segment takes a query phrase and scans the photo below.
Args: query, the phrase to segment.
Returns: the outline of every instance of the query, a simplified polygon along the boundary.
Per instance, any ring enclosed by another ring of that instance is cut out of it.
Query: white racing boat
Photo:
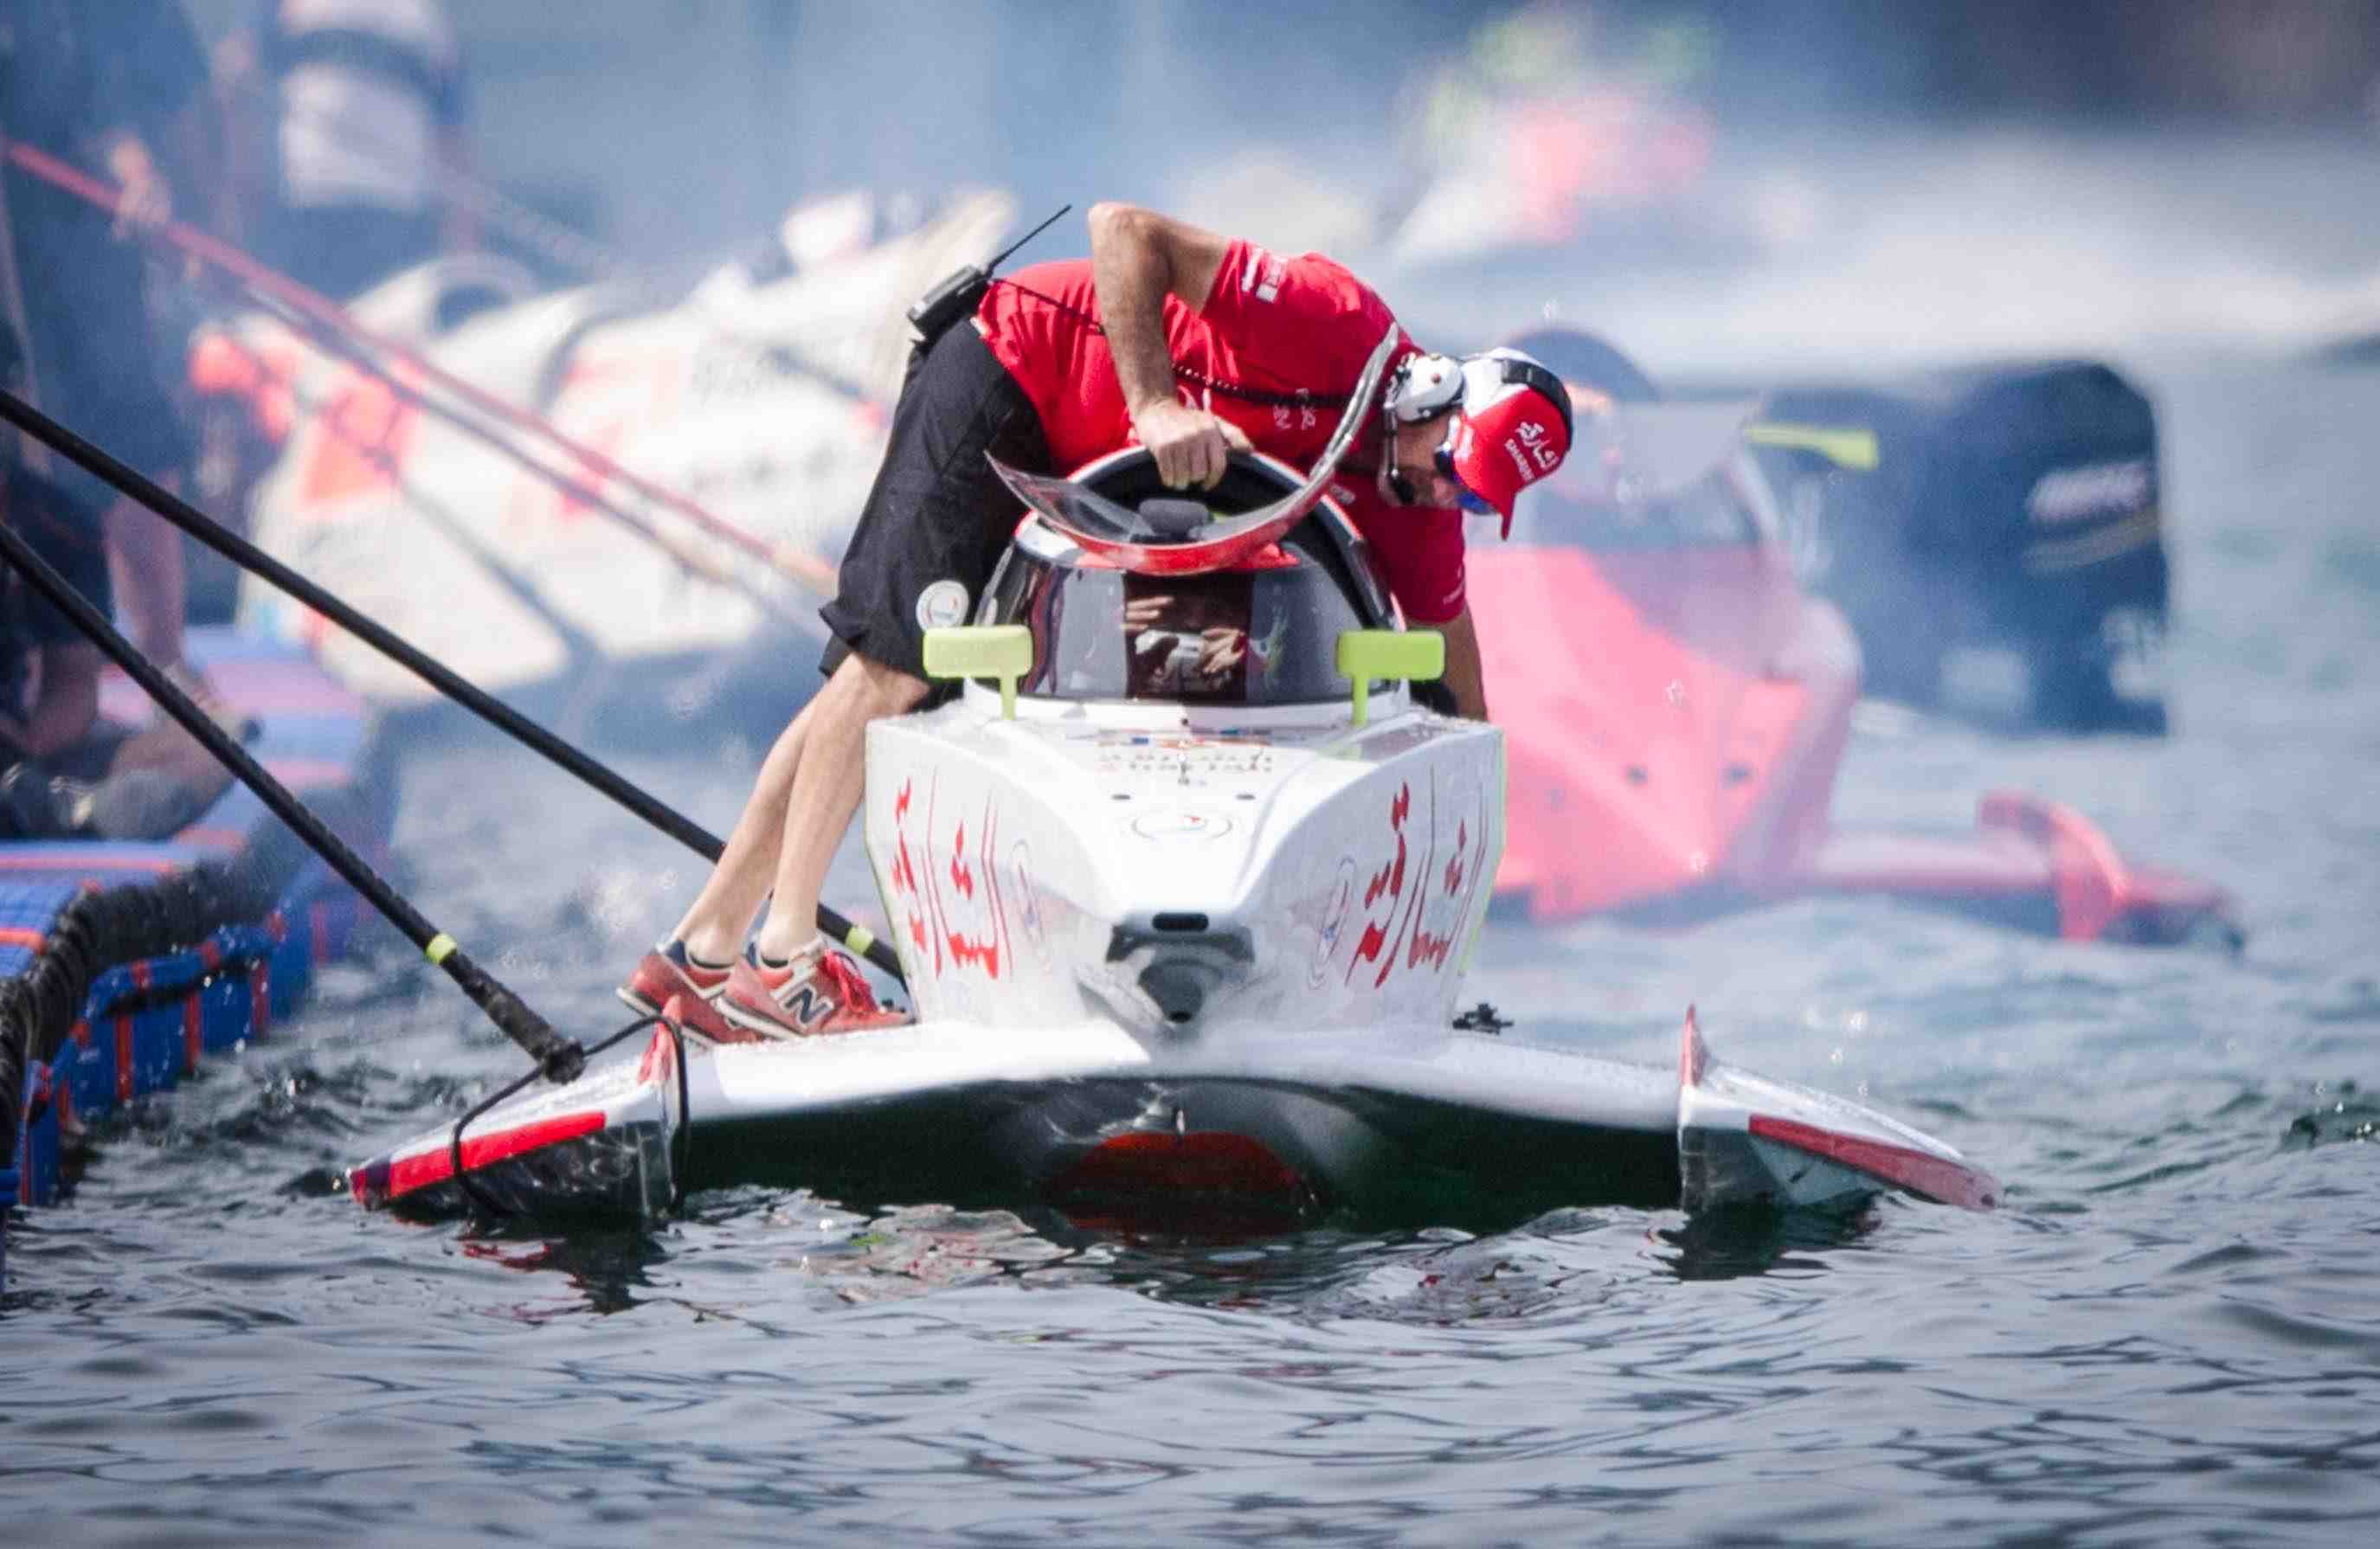
[[[1068,535],[1067,491],[1020,481],[1037,514],[1024,524],[972,626],[929,635],[929,670],[965,683],[951,703],[869,727],[864,836],[917,1013],[910,1026],[704,1051],[661,1026],[635,1056],[563,1085],[507,1099],[352,1169],[351,1191],[366,1206],[663,1214],[687,1187],[781,1180],[866,1201],[1032,1199],[1092,1222],[1353,1216],[1463,1221],[1570,1204],[1844,1208],[1888,1190],[1976,1209],[1995,1205],[1999,1186],[1949,1145],[1858,1105],[1728,1068],[1707,1055],[1689,1010],[1675,1069],[1624,1063],[1530,1041],[1483,1006],[1463,1013],[1463,976],[1503,847],[1503,736],[1494,726],[1435,714],[1408,687],[1441,670],[1440,637],[1399,628],[1356,530],[1327,502],[1229,568],[1156,575],[1124,568]],[[1136,450],[1079,473],[1084,509],[1153,504],[1180,544],[1201,540]],[[1253,508],[1309,498],[1293,469],[1243,456],[1209,501],[1213,533],[1245,533]]]

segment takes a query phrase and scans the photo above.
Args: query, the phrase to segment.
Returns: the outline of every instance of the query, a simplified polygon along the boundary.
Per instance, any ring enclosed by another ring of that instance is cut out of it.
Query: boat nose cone
[[[1201,1015],[1220,993],[1247,980],[1256,959],[1252,934],[1245,926],[1193,912],[1160,912],[1121,923],[1111,933],[1106,962],[1116,973],[1116,980],[1135,986],[1162,1028],[1179,1035],[1196,1031]]]
[[[1215,962],[1193,958],[1162,957],[1147,964],[1137,981],[1170,1025],[1184,1028],[1194,1023],[1211,991],[1221,982],[1221,968]]]

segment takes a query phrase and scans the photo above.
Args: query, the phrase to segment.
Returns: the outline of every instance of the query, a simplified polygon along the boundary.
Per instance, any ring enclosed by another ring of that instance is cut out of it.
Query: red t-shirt
[[[1393,316],[1380,297],[1334,261],[1314,253],[1286,260],[1249,242],[1229,246],[1202,313],[1170,296],[1163,302],[1166,335],[1183,399],[1238,426],[1259,451],[1303,470],[1316,462],[1345,409],[1344,399]],[[990,345],[1035,405],[1057,469],[1066,471],[1136,441],[1103,333],[1087,260],[1032,265],[994,283],[978,312]],[[1347,473],[1334,481],[1330,492],[1371,545],[1387,584],[1411,623],[1433,626],[1454,619],[1464,607],[1463,533],[1458,511],[1392,507],[1380,499],[1371,478]],[[1310,393],[1311,405],[1270,400]],[[1232,387],[1263,394],[1258,401],[1236,394]],[[1402,354],[1417,349],[1405,338]]]

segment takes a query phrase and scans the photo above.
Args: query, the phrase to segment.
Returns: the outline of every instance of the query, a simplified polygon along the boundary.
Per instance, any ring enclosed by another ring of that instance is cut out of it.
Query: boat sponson
[[[1681,1048],[1678,1123],[1682,1206],[1691,1212],[1723,1205],[1764,1204],[1783,1208],[1833,1209],[1853,1206],[1881,1192],[1896,1190],[1944,1204],[1977,1210],[1995,1208],[2003,1192],[1997,1180],[1944,1143],[1856,1103],[1793,1084],[1733,1070],[1709,1056],[1690,1007]]]
[[[680,1126],[676,1042],[666,1030],[656,1028],[639,1060],[606,1065],[564,1086],[534,1089],[480,1116],[466,1126],[458,1147],[453,1123],[443,1125],[348,1171],[349,1192],[362,1205],[425,1216],[447,1215],[478,1204],[517,1216],[577,1212],[651,1219],[668,1211],[674,1198],[674,1145]],[[456,1150],[470,1184],[468,1195],[455,1179]]]
[[[1120,1137],[1136,1136],[1133,1167],[1098,1170],[1100,1180],[1170,1175],[1185,1190],[1224,1174],[1203,1162],[1232,1135],[1259,1146],[1315,1198],[1361,1204],[1398,1193],[1398,1179],[1455,1155],[1501,1156],[1505,1175],[1608,1188],[1625,1204],[1659,1204],[1658,1188],[1690,1211],[1741,1202],[1828,1208],[1893,1188],[1973,1208],[1995,1203],[1998,1186],[1945,1144],[1849,1101],[1730,1070],[1709,1058],[1691,1018],[1677,1073],[1497,1035],[1452,1030],[1388,1028],[1145,1042],[1112,1025],[1092,1021],[1020,1039],[1012,1031],[946,1022],[789,1043],[729,1047],[690,1060],[686,1074],[693,1166],[704,1175],[770,1171],[844,1153],[876,1172],[930,1172],[939,1187],[981,1185],[1062,1193],[1087,1157]],[[482,1192],[505,1208],[600,1210],[651,1218],[668,1208],[676,1073],[650,1048],[641,1065],[609,1066],[567,1087],[527,1095],[482,1117],[464,1136],[464,1161]],[[351,1174],[358,1200],[432,1211],[462,1203],[452,1179],[451,1128],[442,1128]],[[1169,1134],[1182,1142],[1170,1172],[1139,1151],[1167,1149]]]

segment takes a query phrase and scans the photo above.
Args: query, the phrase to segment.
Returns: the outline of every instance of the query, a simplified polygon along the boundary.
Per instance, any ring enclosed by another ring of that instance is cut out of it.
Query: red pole
[[[642,477],[537,416],[507,403],[447,372],[400,343],[367,328],[336,304],[225,242],[174,220],[153,227],[153,237],[226,273],[250,291],[277,302],[337,333],[403,362],[424,379],[504,424],[544,438],[604,478],[616,480],[823,595],[834,593],[834,571],[821,560],[785,542],[771,543],[713,514],[690,499]],[[119,191],[30,145],[8,139],[5,157],[32,175],[110,213],[117,208]]]
[[[400,399],[448,423],[640,536],[695,575],[742,594],[764,611],[798,627],[816,627],[774,595],[721,566],[713,553],[701,553],[610,500],[600,491],[564,470],[548,466],[493,430],[433,399],[386,367],[363,359],[363,352],[345,342],[326,343],[355,369],[374,376]],[[302,399],[295,381],[227,331],[220,336],[259,379],[283,386],[301,410],[322,416],[326,433],[350,448],[402,490],[402,470],[386,450],[368,443],[319,402]],[[322,338],[318,324],[310,337]]]

